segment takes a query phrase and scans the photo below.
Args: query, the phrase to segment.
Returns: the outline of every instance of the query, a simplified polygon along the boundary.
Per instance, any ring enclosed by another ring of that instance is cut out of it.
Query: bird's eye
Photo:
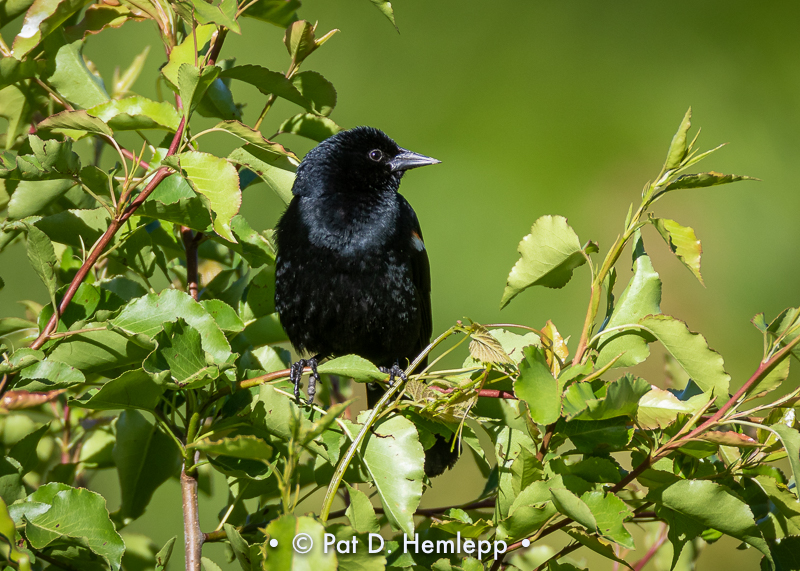
[[[377,149],[370,151],[368,155],[371,160],[376,162],[380,162],[382,160],[383,156],[383,155],[382,151],[381,151]]]

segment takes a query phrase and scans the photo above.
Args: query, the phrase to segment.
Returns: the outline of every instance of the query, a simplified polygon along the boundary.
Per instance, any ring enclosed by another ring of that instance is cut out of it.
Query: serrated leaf
[[[328,118],[308,113],[302,113],[289,118],[284,121],[278,129],[277,134],[289,133],[304,137],[315,141],[320,142],[334,135],[342,130],[338,125]]]
[[[598,538],[587,534],[580,530],[576,529],[567,529],[568,535],[578,542],[604,557],[622,564],[633,570],[634,568],[622,558],[617,557],[612,546]]]
[[[194,16],[199,24],[210,24],[215,23],[225,27],[237,34],[241,34],[240,26],[235,18],[237,5],[236,0],[222,0],[217,6],[207,3],[203,0],[189,0],[189,2],[183,2],[191,5],[194,11]]]
[[[304,20],[300,20],[292,23],[286,30],[284,37],[284,43],[296,67],[317,48],[315,41],[315,26]]]
[[[201,69],[189,63],[184,63],[179,67],[178,74],[178,80],[179,92],[183,105],[184,116],[189,117],[198,105],[211,85],[219,76],[221,68],[214,66],[206,66]],[[198,0],[199,3],[208,6],[203,0]]]
[[[682,175],[676,179],[665,188],[663,192],[680,189],[709,187],[724,184],[745,180],[760,180],[753,177],[741,175],[724,174],[712,171],[704,173],[690,174]]]
[[[194,66],[196,54],[199,57],[206,54],[210,48],[212,41],[216,36],[217,32],[217,28],[213,24],[197,25],[192,34],[188,34],[186,38],[177,46],[170,50],[169,61],[160,71],[177,90],[179,84],[178,79],[178,72],[181,64],[187,63]],[[197,48],[195,52],[195,44]]]
[[[94,4],[87,7],[84,13],[82,20],[76,25],[65,28],[65,34],[69,41],[83,39],[90,34],[97,34],[103,30],[109,28],[119,28],[130,18],[136,19],[133,13],[126,7],[121,5],[115,6],[104,4]]]
[[[260,132],[245,125],[238,121],[224,121],[218,124],[213,128],[224,130],[237,137],[243,141],[251,144],[247,146],[251,148],[255,147],[279,156],[287,157],[290,161],[290,163],[294,168],[299,164],[299,160],[295,154],[278,143],[267,140]]]
[[[699,280],[701,284],[704,284],[700,271],[702,248],[700,241],[697,238],[693,229],[689,227],[685,227],[670,219],[657,219],[650,219],[671,250],[678,258],[695,276]]]
[[[325,527],[314,518],[304,516],[284,515],[271,521],[265,530],[267,540],[277,540],[277,548],[268,548],[269,555],[263,562],[263,571],[337,571],[338,566],[336,553],[330,549],[325,552],[320,546],[324,545]],[[305,545],[314,546],[308,553],[300,554],[292,547],[294,538],[302,533],[310,539]]]
[[[724,370],[724,362],[720,354],[709,348],[705,338],[701,335],[690,331],[685,323],[672,317],[664,315],[652,315],[641,319],[639,323],[653,333],[704,393],[712,393],[719,403],[727,399],[730,377]]]
[[[633,538],[624,526],[624,521],[632,515],[632,510],[620,499],[612,493],[600,491],[591,491],[582,495],[580,499],[591,511],[596,522],[597,530],[601,537],[614,542],[627,549],[635,549]]]
[[[242,200],[238,173],[233,165],[226,160],[207,153],[188,151],[175,156],[193,189],[207,198],[210,208],[215,214],[213,225],[215,231],[226,240],[236,243],[236,239],[232,232],[230,224],[233,217],[238,213]]]
[[[109,101],[86,110],[89,114],[107,123],[109,127],[115,130],[139,130],[158,129],[173,132],[177,131],[181,118],[173,106],[166,102],[156,102],[141,96],[134,96],[122,99]]]
[[[514,394],[527,404],[533,421],[539,424],[548,425],[558,420],[561,413],[561,394],[557,380],[553,376],[549,368],[544,354],[541,348],[536,346],[529,346],[524,349],[525,358],[519,364],[519,376],[514,383]]]
[[[567,218],[547,215],[539,218],[532,226],[531,233],[524,237],[517,248],[521,257],[510,272],[501,302],[501,309],[523,290],[535,285],[540,285],[551,288],[560,288],[566,285],[571,278],[574,269],[584,264],[586,260],[577,235],[567,223]]]
[[[119,477],[122,500],[121,517],[135,519],[143,514],[154,492],[169,478],[176,475],[178,471],[180,454],[178,448],[171,438],[150,422],[140,412],[133,410],[124,410],[116,421],[116,441],[112,453]]]
[[[84,489],[77,489],[61,484],[51,483],[41,487],[18,506],[14,513],[18,519],[18,524],[24,523],[26,538],[35,549],[43,549],[56,542],[77,542],[100,556],[113,571],[119,571],[125,546],[109,517],[105,499],[97,493]]]
[[[12,48],[13,56],[20,61],[29,53],[48,35],[59,28],[70,16],[87,4],[89,0],[35,0],[28,9],[20,31],[14,40]]]
[[[340,376],[353,379],[358,382],[366,382],[387,379],[387,374],[380,371],[375,365],[363,358],[356,355],[346,355],[348,356],[339,357],[319,365],[317,369],[319,373],[340,375]]]
[[[473,324],[470,334],[471,341],[469,345],[469,351],[471,356],[479,362],[488,363],[503,363],[510,364],[514,361],[507,355],[499,341],[483,326],[479,324]]]
[[[208,354],[203,350],[199,332],[190,326],[182,319],[178,318],[174,324],[167,324],[164,328],[154,339],[159,346],[143,363],[144,370],[154,376],[154,380],[158,382],[168,381],[179,388],[199,388],[208,384],[217,378],[220,373],[220,368]]]
[[[771,559],[768,546],[757,527],[753,518],[753,514],[749,507],[726,487],[707,480],[679,480],[674,483],[657,489],[652,489],[647,496],[648,500],[653,501],[677,512],[704,526],[709,527],[736,538],[754,547]]]
[[[619,299],[605,328],[609,329],[638,323],[640,319],[648,315],[660,313],[661,289],[661,280],[644,248],[641,234],[638,230],[633,236],[633,275]],[[614,333],[610,333],[602,337],[598,345],[598,355],[596,367],[601,368],[608,364],[621,353],[622,355],[611,367],[619,367],[632,366],[645,360],[649,355],[648,342],[653,339],[637,329],[630,329]]]

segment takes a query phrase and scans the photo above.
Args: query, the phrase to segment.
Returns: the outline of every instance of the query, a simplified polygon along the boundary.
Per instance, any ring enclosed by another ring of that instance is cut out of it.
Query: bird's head
[[[293,189],[294,194],[308,196],[333,193],[366,193],[397,192],[400,180],[405,171],[422,166],[439,163],[440,161],[399,147],[393,140],[380,130],[370,127],[357,127],[339,133],[325,140],[307,154],[298,168],[297,177]]]

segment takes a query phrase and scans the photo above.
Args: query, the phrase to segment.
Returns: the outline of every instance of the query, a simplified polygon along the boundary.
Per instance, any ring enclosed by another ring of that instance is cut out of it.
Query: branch
[[[510,392],[494,389],[481,389],[477,391],[478,397],[495,398],[499,398],[513,400],[517,400],[517,396]],[[444,394],[449,394],[459,389],[454,388],[446,389],[433,385],[427,385],[432,389]]]
[[[198,506],[198,483],[195,477],[187,475],[184,468],[181,473],[181,480],[185,542],[185,558],[187,571],[201,571],[201,558],[204,535],[200,528]]]
[[[168,175],[170,171],[169,167],[164,166],[159,169],[144,189],[128,207],[122,213],[112,220],[109,226],[75,276],[71,282],[59,306],[58,311],[54,313],[40,335],[30,346],[34,349],[39,349],[46,343],[50,335],[55,330],[60,315],[65,312],[77,290],[99,258],[103,251],[111,242],[116,233],[153,191]],[[179,125],[166,156],[174,155],[184,132],[185,122],[185,116]]]
[[[655,555],[667,539],[667,529],[664,524],[661,534],[648,551],[640,560],[633,564],[633,571],[641,571],[644,567]]]
[[[181,234],[186,254],[187,274],[187,289],[192,298],[197,301],[199,296],[198,267],[198,247],[203,237],[203,233],[199,232],[195,235],[193,231],[189,228],[181,226]]]
[[[496,502],[495,498],[489,498],[484,500],[479,501],[468,504],[464,504],[431,508],[422,508],[415,511],[413,515],[425,517],[429,517],[441,514],[451,509],[471,510],[487,508],[493,508]],[[342,509],[330,513],[328,517],[331,519],[342,517],[346,514],[346,509]],[[379,514],[385,514],[383,508],[379,507],[374,507],[374,511]]]

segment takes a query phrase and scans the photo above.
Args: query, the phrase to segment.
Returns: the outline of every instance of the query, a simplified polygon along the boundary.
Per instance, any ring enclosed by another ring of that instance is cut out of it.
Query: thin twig
[[[197,302],[199,295],[198,264],[198,246],[203,237],[203,233],[199,232],[195,235],[189,227],[181,226],[181,235],[185,250],[186,256],[187,278],[187,288],[188,292],[193,299]]]
[[[201,571],[201,556],[204,537],[199,525],[198,498],[198,483],[196,477],[187,475],[183,469],[180,478],[182,491],[185,543],[185,559],[187,571]]]

